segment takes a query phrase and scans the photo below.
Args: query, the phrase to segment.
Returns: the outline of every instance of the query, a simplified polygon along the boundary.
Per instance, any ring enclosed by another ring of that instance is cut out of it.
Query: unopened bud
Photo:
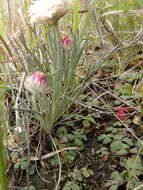
[[[72,44],[72,40],[68,37],[70,36],[65,35],[61,38],[61,42],[64,48],[70,48]]]

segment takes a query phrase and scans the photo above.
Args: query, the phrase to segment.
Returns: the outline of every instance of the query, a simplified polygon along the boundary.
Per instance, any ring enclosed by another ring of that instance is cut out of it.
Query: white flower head
[[[29,9],[29,13],[31,18],[30,19],[30,23],[45,24],[50,24],[50,25],[54,24],[70,10],[73,6],[73,0],[35,0],[37,1],[33,1],[33,2]]]

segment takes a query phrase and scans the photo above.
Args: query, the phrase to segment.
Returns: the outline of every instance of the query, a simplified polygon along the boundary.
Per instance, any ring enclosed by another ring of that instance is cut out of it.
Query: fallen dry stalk
[[[141,187],[143,187],[143,184],[141,184],[141,185],[133,189],[134,190],[141,190]]]
[[[123,14],[143,14],[143,10],[113,10],[115,11],[110,11],[103,14],[100,16],[102,17],[110,15],[114,15]]]
[[[55,151],[52,152],[44,155],[39,158],[35,156],[34,157],[30,157],[30,161],[32,161],[43,160],[53,156],[61,152],[69,150],[79,150],[82,148],[76,147],[68,147]]]

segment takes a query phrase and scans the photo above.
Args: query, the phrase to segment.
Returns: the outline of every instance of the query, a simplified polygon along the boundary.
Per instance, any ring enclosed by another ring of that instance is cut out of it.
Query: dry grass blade
[[[110,11],[103,14],[100,16],[102,17],[110,15],[114,15],[125,14],[136,14],[134,15],[139,14],[143,14],[143,10],[113,10],[115,11]]]
[[[12,58],[12,53],[9,47],[9,46],[2,36],[0,34],[0,40],[3,44],[6,49]]]
[[[55,151],[52,152],[42,156],[41,158],[35,157],[37,156],[31,157],[30,158],[31,161],[43,160],[51,157],[61,152],[69,150],[80,150],[80,148],[78,147],[68,147]]]
[[[143,186],[143,184],[142,184],[137,187],[132,190],[141,190],[141,189]]]

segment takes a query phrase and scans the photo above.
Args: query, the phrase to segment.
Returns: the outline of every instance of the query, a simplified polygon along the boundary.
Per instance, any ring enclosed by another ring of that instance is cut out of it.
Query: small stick
[[[52,152],[44,155],[40,158],[36,157],[37,156],[31,157],[30,158],[31,161],[43,160],[51,157],[61,152],[68,150],[80,150],[80,148],[78,147],[68,147],[55,151]]]

